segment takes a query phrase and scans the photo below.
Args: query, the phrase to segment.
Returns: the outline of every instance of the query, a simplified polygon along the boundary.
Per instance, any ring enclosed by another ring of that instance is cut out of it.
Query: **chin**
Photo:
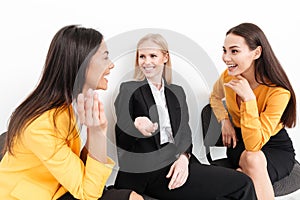
[[[107,88],[107,85],[100,85],[100,86],[96,88],[99,90],[107,90],[108,86]]]
[[[233,76],[237,76],[241,74],[240,72],[234,71],[229,71],[228,69],[228,75]]]
[[[228,75],[232,76],[236,76],[236,74],[231,72],[228,72]]]

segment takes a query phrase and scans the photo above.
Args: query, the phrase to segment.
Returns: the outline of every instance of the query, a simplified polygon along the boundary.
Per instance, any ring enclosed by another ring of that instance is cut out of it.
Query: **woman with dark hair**
[[[216,82],[210,97],[210,102],[217,119],[222,123],[222,138],[224,146],[228,147],[227,154],[229,159],[236,168],[251,177],[254,183],[258,199],[274,199],[274,192],[272,187],[272,183],[288,175],[292,170],[295,160],[295,155],[292,142],[287,133],[285,127],[291,128],[295,126],[296,122],[296,99],[294,91],[284,70],[275,55],[264,33],[257,25],[250,23],[243,23],[230,29],[226,34],[223,49],[223,60],[227,66],[227,68]],[[225,97],[227,111],[221,101]],[[229,120],[229,115],[232,120]]]
[[[34,91],[16,108],[12,115],[8,126],[4,156],[0,164],[0,199],[32,199],[36,197],[47,200],[60,198],[63,194],[63,199],[105,199],[142,199],[141,196],[130,190],[105,190],[105,185],[115,163],[106,154],[106,142],[107,122],[102,103],[98,99],[97,94],[93,90],[99,89],[106,90],[108,82],[105,78],[114,66],[108,56],[108,51],[102,34],[95,30],[71,25],[62,28],[57,32],[52,40],[47,56],[41,80]],[[77,127],[79,122],[86,127],[86,141],[81,142],[81,127]],[[82,161],[80,157],[81,152]]]

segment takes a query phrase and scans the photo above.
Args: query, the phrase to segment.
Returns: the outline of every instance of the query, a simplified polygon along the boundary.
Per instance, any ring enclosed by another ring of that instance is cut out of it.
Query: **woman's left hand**
[[[237,79],[233,79],[227,83],[224,83],[224,86],[226,86],[234,90],[237,94],[237,95],[241,97],[241,98],[244,102],[256,99],[256,97],[251,88],[248,81],[243,77],[240,75],[236,76]]]
[[[178,159],[174,162],[169,171],[166,177],[166,178],[170,178],[171,177],[168,187],[170,190],[178,188],[182,186],[186,181],[188,177],[189,173],[188,165],[189,163],[188,157],[182,154],[181,154]]]
[[[92,128],[97,129],[106,134],[108,124],[106,116],[104,110],[104,106],[100,101],[96,92],[89,88],[85,97],[81,92],[78,96],[77,101],[77,107],[80,123],[86,125],[88,129]]]

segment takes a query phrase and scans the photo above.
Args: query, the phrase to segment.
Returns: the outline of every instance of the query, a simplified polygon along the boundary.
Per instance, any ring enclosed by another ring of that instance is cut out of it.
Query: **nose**
[[[222,58],[225,63],[231,60],[230,54],[229,56],[227,53],[223,53]]]
[[[109,69],[113,69],[115,67],[114,63],[110,60]]]
[[[151,62],[151,58],[148,56],[146,57],[144,62],[146,63],[144,64],[150,64]]]

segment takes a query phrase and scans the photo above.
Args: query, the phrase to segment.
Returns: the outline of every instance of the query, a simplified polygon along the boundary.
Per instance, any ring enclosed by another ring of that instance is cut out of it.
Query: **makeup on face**
[[[168,61],[168,55],[162,51],[160,47],[156,44],[150,41],[146,41],[140,45],[138,49],[138,63],[141,70],[144,74],[146,78],[154,84],[161,83],[162,77],[163,72],[165,63]]]

